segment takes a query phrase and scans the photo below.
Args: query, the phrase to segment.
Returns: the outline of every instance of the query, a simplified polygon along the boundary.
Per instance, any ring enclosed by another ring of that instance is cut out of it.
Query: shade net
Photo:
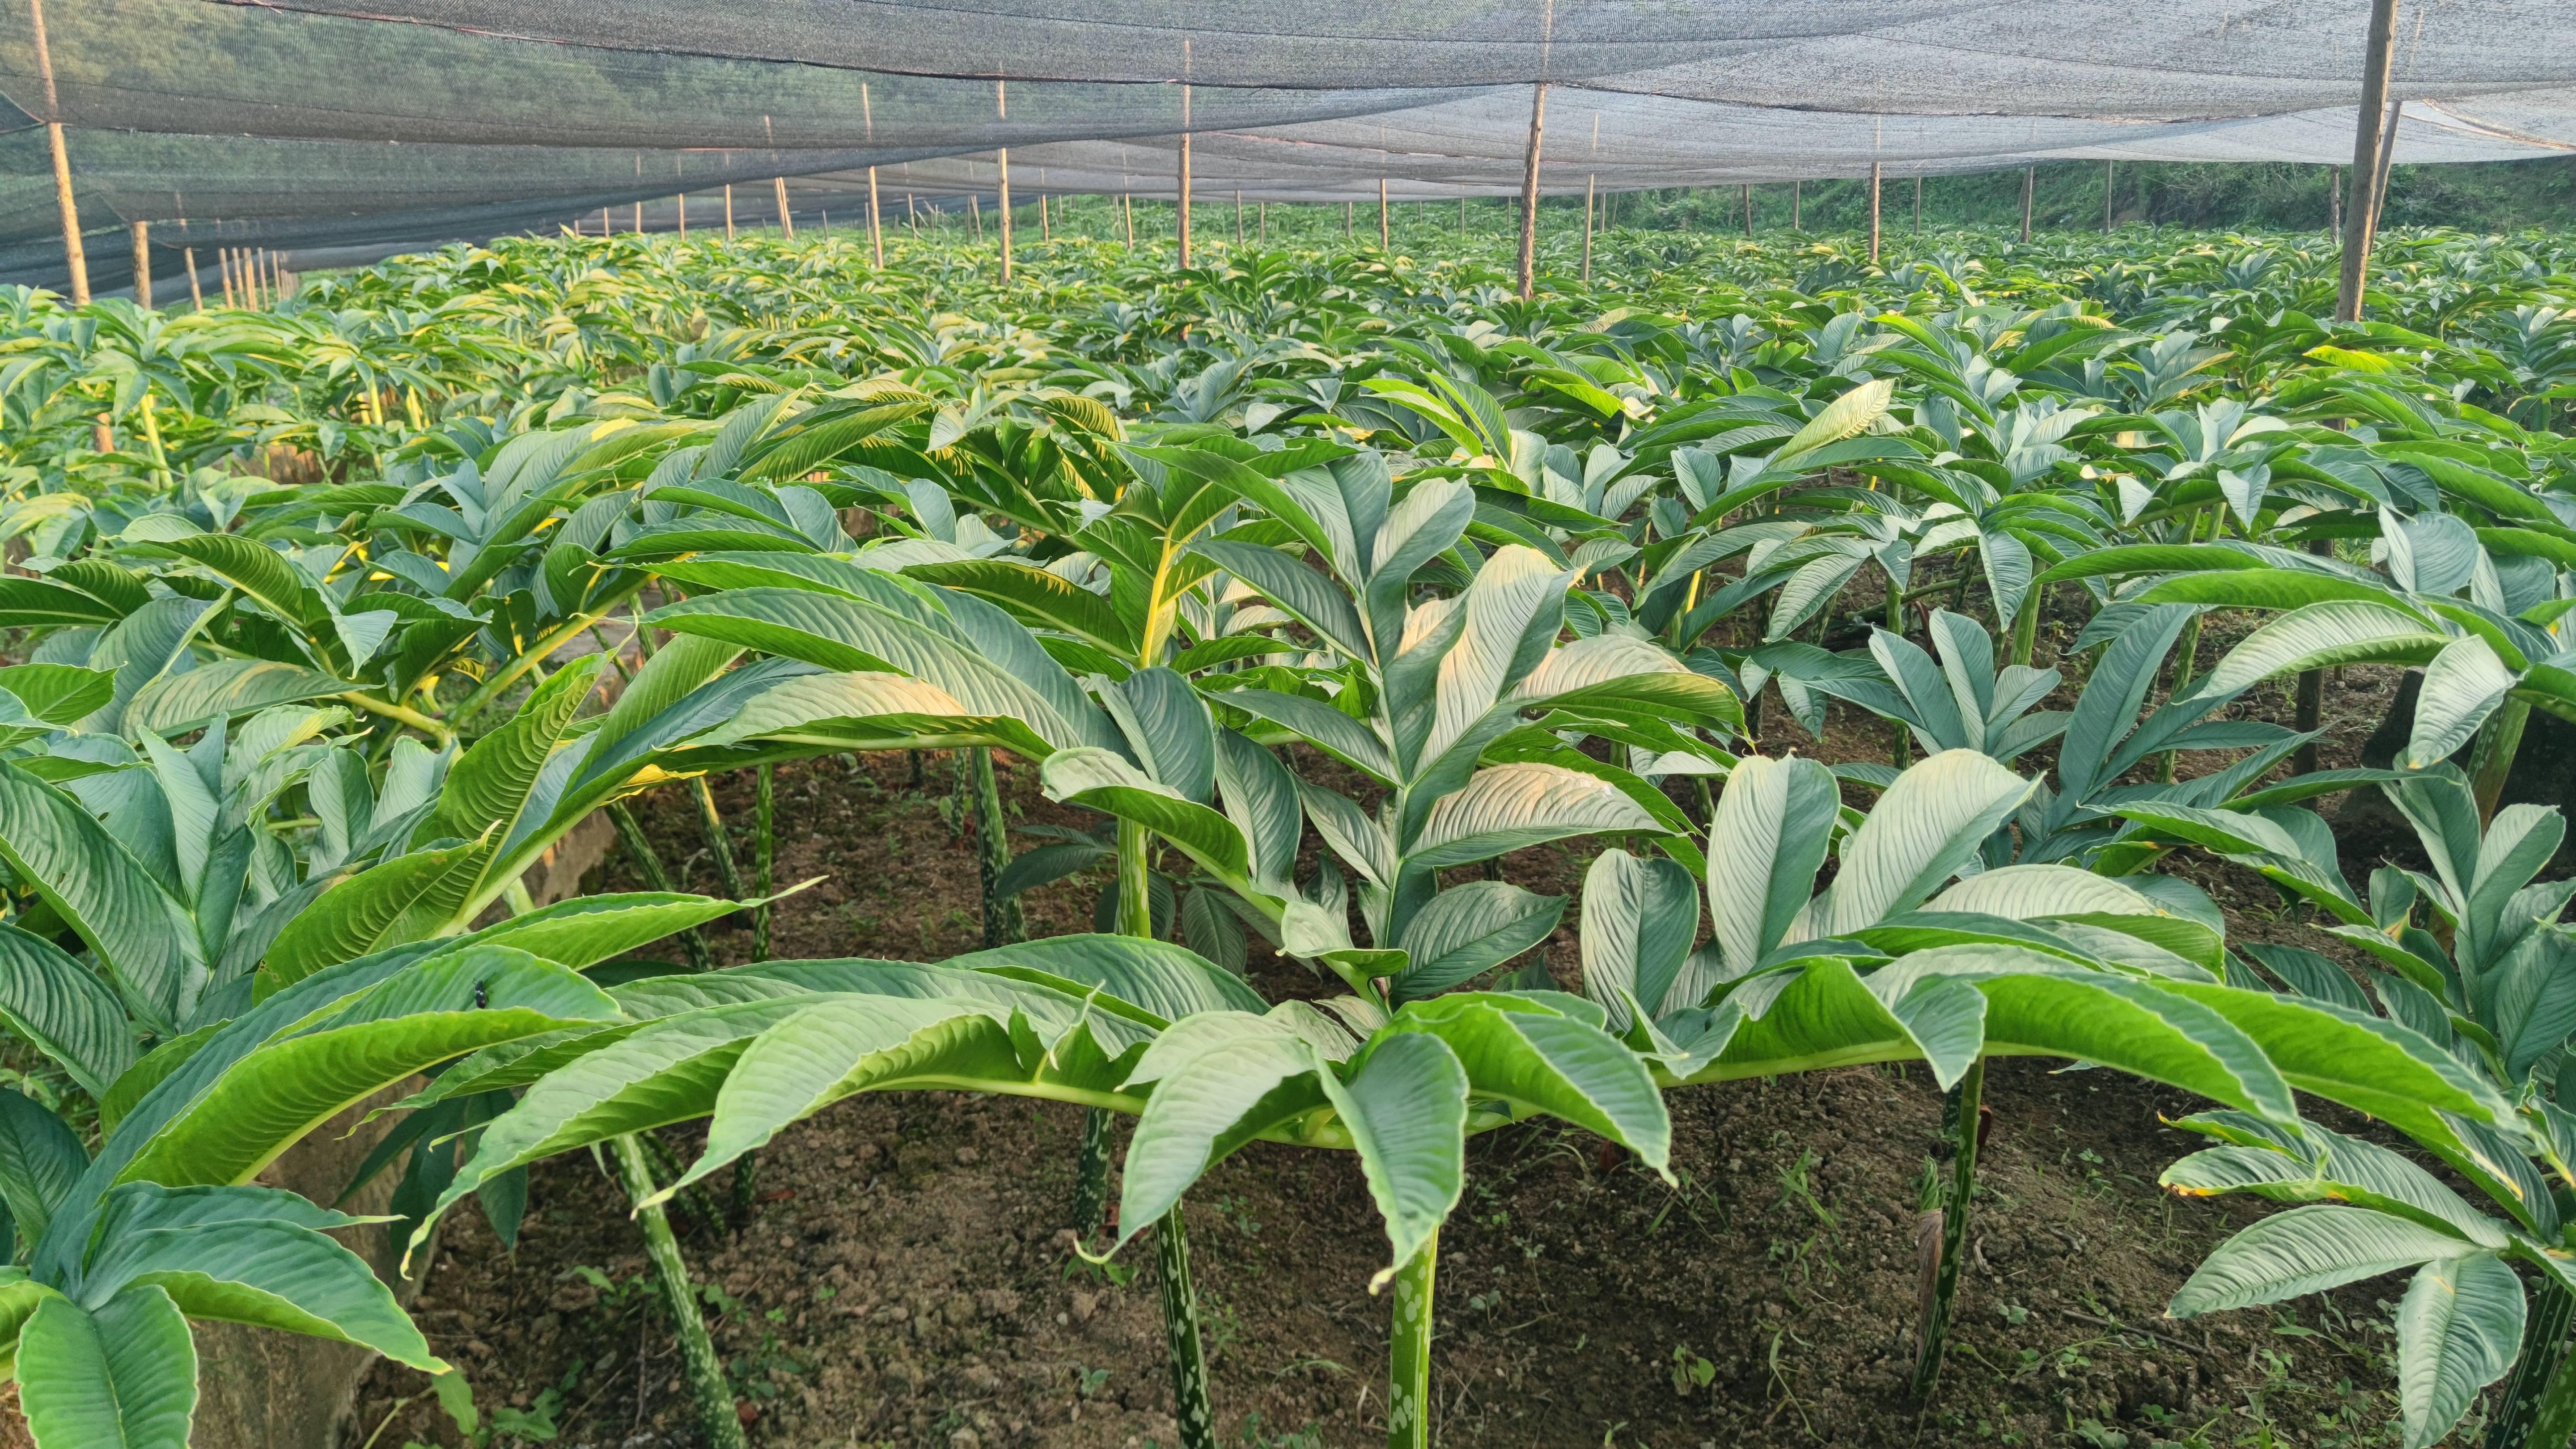
[[[917,207],[997,194],[997,148],[1009,147],[1014,194],[1176,194],[1178,136],[1191,134],[1194,188],[1253,200],[1421,199],[1511,193],[1521,188],[1535,83],[1548,84],[1540,185],[1556,193],[1864,175],[1942,175],[2073,159],[2344,162],[2351,156],[2368,1],[2036,0],[1971,4],[1940,0],[1463,0],[1439,5],[1329,0],[708,0],[681,7],[654,0],[318,0],[53,0],[45,11],[52,89],[39,72],[28,0],[0,3],[0,279],[59,285],[64,268],[42,117],[62,121],[98,287],[122,285],[123,223],[148,220],[159,244],[380,250],[554,225],[646,203],[653,228],[676,226],[683,192],[691,225],[720,225],[724,186],[741,222],[771,219],[775,177],[793,178],[794,210],[860,212],[868,170]],[[2392,67],[2401,163],[2508,160],[2576,153],[2576,6],[2561,0],[2401,0]]]

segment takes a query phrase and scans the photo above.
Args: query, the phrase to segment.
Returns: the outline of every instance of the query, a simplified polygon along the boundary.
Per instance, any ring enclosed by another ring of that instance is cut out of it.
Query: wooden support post
[[[646,234],[645,213],[644,203],[640,198],[634,205],[635,234],[640,238]]]
[[[1597,173],[1589,173],[1587,177],[1585,204],[1585,225],[1583,243],[1582,279],[1585,285],[1590,285],[1593,242],[1595,196],[1597,181]]]
[[[723,186],[723,207],[725,236],[728,244],[735,239],[733,192],[732,184],[728,183]]]
[[[2116,162],[2105,160],[2105,193],[2103,230],[2107,234],[2114,229],[2113,206]]]
[[[1010,204],[1007,147],[997,151],[997,217],[1001,280],[1007,285],[1012,278],[1011,202]]]
[[[2342,167],[2330,165],[2328,194],[2329,210],[2329,234],[2340,235],[2342,229],[2341,206],[2341,183]]]
[[[1177,154],[1176,198],[1177,202],[1176,223],[1179,267],[1186,270],[1191,264],[1191,154],[1192,140],[1190,130],[1191,87],[1184,83],[1181,94],[1182,125]]]
[[[147,221],[134,221],[130,226],[134,276],[133,283],[135,306],[149,311],[153,306],[153,283]]]
[[[795,237],[787,190],[783,176],[774,177],[775,198],[784,239],[791,240]]]
[[[1877,263],[1880,255],[1882,164],[1874,161],[1870,169],[1868,207],[1868,260],[1873,265]]]
[[[1345,232],[1346,242],[1355,237],[1355,202],[1346,201]]]
[[[224,295],[225,304],[228,308],[238,306],[230,261],[230,248],[218,246],[216,252],[220,284]]]
[[[983,236],[979,195],[970,192],[968,196],[970,215],[976,241],[980,244]]]
[[[1391,231],[1388,196],[1388,179],[1381,175],[1378,186],[1379,196],[1379,211],[1381,252],[1391,251]]]
[[[2359,321],[2366,287],[2367,266],[2375,218],[2368,203],[2368,180],[2377,174],[2382,109],[2387,104],[2396,0],[2373,0],[2368,30],[2361,92],[2357,108],[2351,205],[2345,207],[2336,320]]]
[[[875,267],[882,269],[884,263],[884,255],[877,172],[877,168],[871,165],[867,169],[869,193],[869,229]]]
[[[1541,81],[1533,85],[1533,97],[1524,178],[1518,276],[1520,297],[1526,301],[1534,296],[1535,243],[1540,180],[1545,100],[1549,83]]]
[[[1754,207],[1749,183],[1743,183],[1742,190],[1743,224],[1745,237],[1749,238],[1754,235]]]
[[[2374,239],[2384,220],[2395,145],[2402,119],[2403,99],[2392,98],[2387,107],[2385,123],[2382,129],[2376,170],[2371,187],[2371,234]]]
[[[34,51],[46,108],[46,129],[61,226],[63,231],[72,303],[85,306],[90,300],[90,288],[63,127],[60,122],[60,107],[50,56],[41,0],[29,0]]]
[[[1459,199],[1459,211],[1458,226],[1459,234],[1463,239],[1467,234],[1468,230],[1467,207],[1467,197],[1462,193]]]
[[[1048,196],[1042,191],[1038,199],[1041,224],[1041,242],[1051,241],[1051,226]],[[1041,180],[1043,185],[1043,172],[1041,172]]]
[[[183,264],[188,276],[192,306],[194,310],[203,311],[205,305],[201,282],[198,276],[193,246],[187,246],[182,249]]]
[[[1257,243],[1266,247],[1267,235],[1267,208],[1269,203],[1265,201],[1256,204]]]
[[[2030,239],[2035,185],[2035,166],[2024,167],[2020,231],[2020,240],[2026,244]]]
[[[1792,232],[1798,232],[1803,230],[1802,215],[1802,183],[1798,180],[1792,180]]]
[[[1913,219],[1912,232],[1917,237],[1921,236],[1924,189],[1924,178],[1918,174],[1914,181]]]
[[[1122,191],[1121,206],[1124,221],[1125,239],[1125,246],[1131,253],[1135,244],[1132,201],[1132,193]]]
[[[686,192],[675,195],[676,213],[676,231],[679,239],[685,242],[687,235],[687,201]]]

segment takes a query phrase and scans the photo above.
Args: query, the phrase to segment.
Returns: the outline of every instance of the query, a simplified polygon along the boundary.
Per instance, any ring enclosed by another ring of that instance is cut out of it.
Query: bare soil
[[[1474,1142],[1468,1194],[1442,1240],[1434,1430],[1450,1446],[2203,1446],[2395,1444],[2390,1279],[2281,1308],[2167,1321],[2162,1307],[2207,1249],[2259,1210],[2160,1193],[2156,1174],[2202,1140],[2161,1124],[2202,1104],[2112,1073],[2013,1059],[1989,1070],[1990,1128],[1952,1358],[1928,1409],[1907,1396],[1917,1292],[1916,1187],[1939,1127],[1940,1095],[1920,1070],[1856,1068],[1674,1093],[1676,1189],[1586,1133],[1534,1122]],[[1105,1272],[1075,1258],[1066,1224],[1080,1113],[1052,1103],[908,1093],[851,1100],[789,1131],[761,1155],[747,1222],[682,1221],[755,1446],[1118,1449],[1176,1443],[1150,1253],[1141,1241]],[[1242,1449],[1372,1444],[1384,1437],[1386,1305],[1365,1290],[1387,1247],[1351,1156],[1256,1143],[1209,1175],[1187,1205],[1224,1443]],[[451,1220],[418,1313],[435,1347],[467,1370],[481,1404],[543,1415],[563,1445],[615,1449],[698,1444],[671,1343],[620,1195],[583,1153],[541,1166],[515,1256],[469,1210]],[[779,908],[772,955],[937,958],[982,946],[976,868],[954,820],[948,760],[894,754],[780,769],[778,879],[826,878]],[[350,1446],[465,1443],[412,1371],[381,1364],[364,1385]],[[2294,922],[2269,885],[2246,873],[2184,866],[2227,909],[2235,938],[2329,942]],[[2355,669],[2328,697],[2327,767],[2349,763],[2389,697],[2395,671]],[[719,890],[689,799],[668,789],[641,803],[649,832],[696,890]],[[1027,896],[1031,935],[1089,930],[1098,872]],[[1838,705],[1824,741],[1777,738],[1828,759],[1886,759],[1887,727]],[[1508,879],[1570,894],[1595,846],[1573,842],[1515,855]],[[1087,824],[1038,796],[1034,768],[1002,761],[1005,798],[1027,823]],[[1272,996],[1316,994],[1323,986],[1254,942],[1252,976]],[[1560,983],[1578,984],[1573,917],[1541,950]],[[749,825],[749,778],[719,784],[729,821]],[[2236,711],[2287,721],[2287,694],[2266,687]],[[748,960],[747,930],[713,936],[720,960]],[[595,888],[637,888],[621,857]]]

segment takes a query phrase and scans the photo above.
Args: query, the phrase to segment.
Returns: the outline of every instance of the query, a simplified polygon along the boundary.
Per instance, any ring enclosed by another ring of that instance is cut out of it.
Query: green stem
[[[1148,856],[1152,833],[1141,824],[1121,818],[1117,823],[1118,890],[1116,934],[1148,938],[1155,936],[1151,919]]]
[[[1892,573],[1887,576],[1887,594],[1884,627],[1890,632],[1902,636],[1904,625],[1904,606],[1908,596]],[[1903,722],[1891,720],[1890,765],[1901,772],[1910,762],[1910,730]],[[1706,788],[1704,778],[1700,783],[1704,794]]]
[[[1083,1135],[1078,1153],[1073,1215],[1073,1224],[1081,1242],[1089,1243],[1097,1239],[1106,1225],[1108,1172],[1114,1141],[1112,1129],[1113,1115],[1108,1109],[1093,1107],[1085,1112]]]
[[[2008,663],[2026,667],[2032,664],[2037,626],[2044,608],[2046,587],[2034,583],[2028,590],[2014,624]]]
[[[454,732],[444,723],[405,706],[378,699],[364,693],[352,691],[336,697],[363,711],[400,722],[428,734],[443,747],[454,738]]]
[[[1437,1233],[1409,1260],[1398,1269],[1393,1281],[1392,1318],[1389,1369],[1388,1449],[1428,1449],[1431,1439],[1429,1419],[1431,1347],[1433,1339]]]
[[[2572,1319],[2576,1321],[2576,1296],[2553,1278],[2544,1277],[2528,1318],[2518,1361],[2488,1424],[2484,1449],[2522,1449],[2534,1443],[2564,1445],[2576,1428],[2576,1366],[2576,1355],[2570,1355],[2568,1337]],[[2549,1431],[2558,1436],[2553,1440],[2542,1436]]]
[[[774,766],[764,763],[757,767],[755,805],[755,891],[763,902],[754,909],[752,958],[757,961],[769,960],[772,907],[767,900],[774,889]]]
[[[455,730],[460,732],[467,728],[478,714],[520,677],[540,664],[546,656],[606,615],[602,613],[579,615],[545,634],[467,696],[451,714]]]
[[[2480,730],[2471,761],[2471,776],[2482,823],[2491,822],[2525,730],[2531,706],[2527,700],[2511,696]]]
[[[1921,1328],[1920,1348],[1912,1388],[1915,1398],[1928,1398],[1939,1377],[1963,1259],[1972,1203],[1984,1063],[1979,1057],[1945,1097],[1943,1154],[1949,1157],[1949,1171],[1942,1197],[1941,1255]]]
[[[733,1395],[707,1329],[686,1266],[663,1209],[657,1205],[640,1208],[635,1215],[644,1234],[648,1254],[663,1292],[683,1363],[684,1375],[696,1404],[702,1432],[709,1449],[745,1449],[746,1440]],[[631,1135],[612,1139],[621,1179],[631,1203],[643,1203],[658,1190],[641,1147]]]
[[[735,858],[730,837],[721,817],[708,775],[700,774],[691,781],[701,826],[720,879],[730,898],[737,900],[747,899],[749,894]]]
[[[1176,1203],[1156,1225],[1157,1261],[1168,1354],[1173,1382],[1180,1449],[1217,1449],[1206,1364],[1199,1329],[1198,1314],[1181,1205]]]
[[[648,887],[658,892],[673,893],[673,883],[629,807],[623,801],[610,803],[606,809],[623,846]],[[712,958],[701,933],[695,926],[680,932],[681,942],[691,968],[702,972],[712,968]]]
[[[959,767],[964,773],[972,814],[981,885],[985,949],[1023,942],[1027,935],[1023,908],[1017,895],[997,898],[996,887],[1011,858],[1007,834],[1007,822],[989,747],[977,746],[960,751]]]

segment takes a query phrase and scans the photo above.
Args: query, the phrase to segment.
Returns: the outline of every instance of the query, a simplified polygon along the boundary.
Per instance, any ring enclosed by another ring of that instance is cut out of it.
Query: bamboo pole
[[[644,202],[640,198],[634,205],[635,234],[639,237],[645,236],[646,232]]]
[[[1125,246],[1131,253],[1135,244],[1132,197],[1132,193],[1122,192],[1121,202],[1125,231]]]
[[[1802,215],[1802,181],[1793,179],[1792,186],[1792,232],[1798,232],[1803,230]]]
[[[783,176],[773,177],[775,197],[784,239],[793,241],[794,235],[792,215],[789,205],[787,190]]]
[[[1182,129],[1180,134],[1177,156],[1177,214],[1178,264],[1184,270],[1191,265],[1191,179],[1192,139],[1190,131],[1191,87],[1185,83],[1181,90]]]
[[[230,262],[230,249],[218,245],[216,252],[220,284],[224,297],[225,305],[229,308],[237,306]]]
[[[2035,166],[2024,167],[2020,229],[2020,239],[2024,244],[2030,240],[2035,186]]]
[[[1267,236],[1267,208],[1269,203],[1265,201],[1257,203],[1256,210],[1257,240],[1259,244],[1266,246]]]
[[[2341,207],[2341,183],[2342,167],[2330,165],[2328,194],[2329,208],[2329,233],[2339,236],[2342,230]]]
[[[2113,230],[2113,202],[2116,161],[2105,160],[2105,193],[2103,229],[2106,234]]]
[[[1245,240],[1244,215],[1240,188],[1233,191],[1234,213],[1235,244],[1239,249]]]
[[[1379,201],[1380,240],[1382,253],[1391,251],[1391,232],[1388,199],[1388,181],[1382,174],[1378,184]]]
[[[193,310],[203,311],[205,306],[201,283],[199,279],[192,246],[187,246],[182,249],[183,266],[187,273]]]
[[[1346,201],[1345,230],[1346,243],[1355,237],[1355,202]]]
[[[1742,189],[1743,225],[1745,237],[1750,238],[1754,235],[1754,206],[1749,183],[1743,183]]]
[[[725,236],[728,243],[733,242],[735,235],[735,229],[733,199],[733,189],[730,183],[723,185],[723,208]]]
[[[1008,152],[1006,147],[997,150],[997,219],[1001,280],[1007,285],[1012,278],[1011,203],[1009,193]]]
[[[1882,164],[1874,161],[1870,168],[1868,206],[1868,260],[1872,265],[1879,261],[1881,246],[1881,218]]]
[[[87,304],[91,299],[85,252],[78,217],[63,127],[60,122],[60,105],[51,63],[41,0],[29,0],[34,52],[45,101],[47,135],[74,306]]]
[[[971,192],[968,197],[969,202],[970,216],[976,241],[980,244],[983,236],[979,195]]]
[[[1042,242],[1051,242],[1051,225],[1048,195],[1042,191],[1039,197],[1039,206]],[[1043,185],[1043,171],[1041,171],[1041,182]]]
[[[867,170],[869,194],[869,230],[872,247],[874,265],[881,270],[884,265],[884,254],[877,173],[877,168],[871,165]]]
[[[1922,231],[1922,221],[1924,186],[1924,178],[1919,175],[1915,178],[1914,187],[1912,232],[1918,239]]]
[[[2392,168],[2395,142],[2401,125],[2403,100],[2392,98],[2387,107],[2385,123],[2382,130],[2377,165],[2371,188],[2371,233],[2374,239],[2384,220],[2385,206]]]
[[[149,310],[153,308],[153,283],[147,222],[136,221],[129,224],[133,257],[135,303],[138,308]]]
[[[1593,244],[1595,195],[1597,182],[1597,173],[1588,173],[1587,177],[1583,247],[1582,279],[1585,285],[1590,285]]]
[[[2366,179],[2377,174],[2381,111],[2387,104],[2396,0],[2373,0],[2356,122],[2352,205],[2345,208],[2336,320],[2355,321],[2361,317],[2366,286],[2367,266],[2375,219],[2367,202]]]
[[[1534,296],[1535,244],[1547,82],[1541,80],[1533,85],[1533,97],[1524,178],[1518,276],[1520,298],[1526,301]]]

